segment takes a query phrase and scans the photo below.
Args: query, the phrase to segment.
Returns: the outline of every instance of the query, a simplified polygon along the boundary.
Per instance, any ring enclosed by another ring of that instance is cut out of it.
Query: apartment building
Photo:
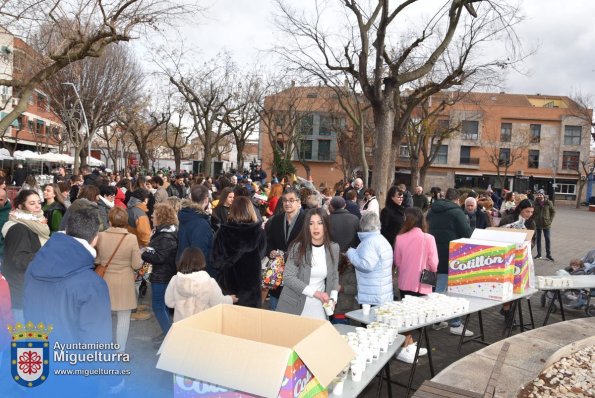
[[[577,183],[580,177],[581,161],[589,160],[592,110],[582,108],[568,97],[498,93],[469,93],[461,99],[453,100],[439,114],[437,123],[454,131],[437,146],[436,158],[426,174],[424,189],[429,190],[432,186],[449,187],[506,188],[521,192],[531,189],[544,189],[557,199],[575,200],[578,192]],[[290,158],[301,176],[305,174],[304,159],[316,184],[323,182],[331,185],[342,178],[351,176],[353,170],[346,170],[345,165],[354,162],[354,151],[339,145],[342,133],[353,134],[353,130],[333,91],[322,87],[292,87],[265,99],[265,108],[279,117],[277,122],[261,122],[260,151],[264,166],[269,171],[273,163],[273,147],[281,148],[293,132],[298,138]],[[408,142],[404,141],[400,148],[395,165],[395,181],[411,186],[420,183],[411,179]],[[445,91],[429,99],[428,107],[436,106],[453,95]],[[366,152],[373,178],[374,161],[371,140],[367,140]],[[297,120],[292,125],[286,121],[292,117]]]
[[[60,119],[51,109],[49,96],[40,89],[36,89],[28,102],[26,111],[15,120],[7,131],[0,133],[3,137],[3,144],[11,149],[39,151],[46,152],[50,149],[58,148],[59,142],[63,140],[64,126]],[[28,72],[33,62],[41,57],[33,49],[22,40],[14,36],[5,29],[0,28],[0,78],[9,80],[18,79]],[[0,119],[6,117],[18,103],[20,99],[19,91],[7,86],[0,86]]]

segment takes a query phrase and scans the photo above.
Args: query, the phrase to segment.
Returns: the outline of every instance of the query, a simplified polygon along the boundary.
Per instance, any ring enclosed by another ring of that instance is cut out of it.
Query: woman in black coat
[[[252,203],[248,197],[236,197],[229,209],[228,223],[221,225],[215,236],[211,252],[212,260],[213,276],[219,284],[225,295],[236,295],[238,299],[237,305],[259,308],[261,301],[261,260],[266,254],[266,237],[261,222],[257,221],[257,217]]]
[[[386,197],[385,206],[380,213],[381,229],[381,233],[388,241],[394,249],[396,237],[404,222],[404,211],[405,209],[403,205],[404,196],[402,191],[398,190],[397,186],[392,186],[389,190]]]
[[[156,318],[162,330],[162,334],[153,340],[158,343],[167,333],[171,325],[171,321],[168,310],[165,304],[165,292],[169,282],[177,272],[176,261],[175,263],[178,246],[178,221],[175,210],[167,203],[155,204],[154,212],[152,216],[155,229],[153,234],[146,249],[142,254],[142,259],[152,265],[152,271],[149,278],[152,288],[152,308]]]

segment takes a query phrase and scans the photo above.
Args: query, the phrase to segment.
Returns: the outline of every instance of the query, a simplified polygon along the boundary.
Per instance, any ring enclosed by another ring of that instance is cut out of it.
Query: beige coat
[[[137,305],[137,300],[134,279],[134,272],[140,268],[142,264],[140,252],[136,236],[128,232],[126,228],[117,228],[111,227],[106,230],[99,233],[98,242],[96,247],[97,253],[96,263],[105,265],[114,252],[124,233],[126,235],[116,254],[114,256],[105,273],[104,279],[108,285],[112,311],[136,309]]]

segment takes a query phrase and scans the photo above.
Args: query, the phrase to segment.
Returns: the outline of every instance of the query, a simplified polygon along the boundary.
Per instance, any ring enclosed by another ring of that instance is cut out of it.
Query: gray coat
[[[311,248],[306,249],[306,260],[298,258],[298,244],[296,244],[290,249],[284,272],[284,288],[281,294],[276,310],[282,312],[298,315],[302,313],[306,300],[306,295],[302,294],[303,291],[309,283],[310,279],[311,267],[309,263],[311,258]],[[339,286],[338,268],[339,252],[339,245],[333,242],[330,246],[330,248],[326,247],[326,256],[327,274],[325,286],[326,293],[330,295],[332,290],[338,290]]]

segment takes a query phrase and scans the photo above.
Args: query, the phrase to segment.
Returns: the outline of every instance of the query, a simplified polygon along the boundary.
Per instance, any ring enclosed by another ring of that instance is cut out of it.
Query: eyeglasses
[[[288,203],[292,204],[294,203],[299,201],[296,199],[282,199],[282,203]]]

